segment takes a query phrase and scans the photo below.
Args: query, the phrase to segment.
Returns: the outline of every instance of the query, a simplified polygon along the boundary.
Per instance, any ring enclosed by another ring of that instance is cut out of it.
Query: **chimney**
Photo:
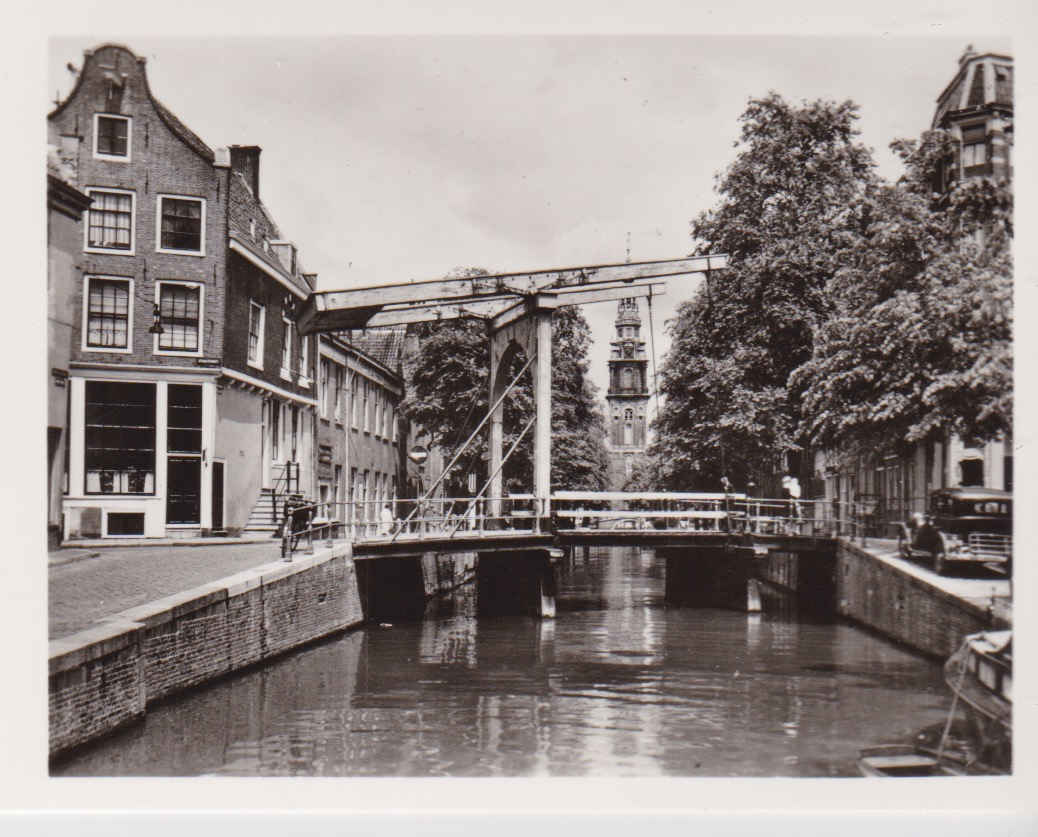
[[[248,146],[232,145],[229,150],[232,170],[241,173],[256,199],[260,201],[259,184],[259,159],[261,151],[260,146]]]

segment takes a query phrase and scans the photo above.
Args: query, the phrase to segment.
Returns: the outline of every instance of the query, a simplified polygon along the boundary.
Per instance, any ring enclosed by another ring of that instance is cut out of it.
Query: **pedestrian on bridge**
[[[387,536],[391,534],[395,521],[390,505],[386,503],[380,513],[378,536]]]

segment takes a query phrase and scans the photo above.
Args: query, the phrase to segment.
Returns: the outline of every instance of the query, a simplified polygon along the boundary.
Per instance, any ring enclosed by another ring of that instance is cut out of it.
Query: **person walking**
[[[391,508],[389,504],[385,504],[380,513],[378,533],[379,536],[387,536],[391,534],[394,523],[394,517]]]

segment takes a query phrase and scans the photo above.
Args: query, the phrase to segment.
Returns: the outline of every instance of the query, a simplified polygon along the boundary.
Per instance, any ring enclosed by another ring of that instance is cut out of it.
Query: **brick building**
[[[318,451],[316,475],[318,500],[331,503],[329,517],[352,524],[376,524],[377,510],[389,503],[395,512],[404,487],[406,427],[399,414],[399,403],[403,395],[402,360],[404,328],[389,328],[349,332],[338,335],[322,335],[319,342],[318,395]]]
[[[619,300],[615,322],[616,334],[610,344],[609,371],[609,387],[606,394],[607,410],[607,445],[609,468],[609,489],[620,490],[632,474],[636,460],[645,454],[648,444],[648,428],[647,413],[650,395],[648,388],[646,344],[640,333],[641,321],[637,298]]]
[[[887,524],[903,520],[910,512],[924,510],[929,492],[942,487],[972,485],[1011,490],[1013,485],[1012,439],[982,442],[948,435],[938,443],[917,445],[910,457],[891,456],[859,464],[853,470],[830,466],[824,450],[813,454],[814,477],[818,483],[824,478],[825,498],[848,502],[863,498],[875,505],[877,519],[885,532]],[[978,54],[969,47],[959,60],[958,70],[938,97],[930,128],[946,130],[955,142],[955,153],[945,161],[934,191],[946,192],[966,178],[988,177],[1000,180],[1012,180],[1013,112],[1013,58],[993,53]]]
[[[248,144],[213,150],[155,98],[148,84],[145,61],[123,46],[108,44],[87,52],[72,92],[48,117],[48,132],[70,184],[92,202],[75,240],[62,268],[71,278],[65,313],[52,321],[52,339],[69,341],[67,447],[55,432],[51,462],[63,462],[62,528],[66,537],[150,537],[249,532],[262,535],[274,532],[287,493],[313,498],[392,500],[403,472],[395,427],[402,384],[399,369],[399,338],[357,333],[352,346],[338,338],[299,337],[295,322],[297,310],[316,285],[316,275],[305,272],[295,245],[285,237],[261,199],[260,147]],[[318,368],[328,371],[327,386],[319,392]]]

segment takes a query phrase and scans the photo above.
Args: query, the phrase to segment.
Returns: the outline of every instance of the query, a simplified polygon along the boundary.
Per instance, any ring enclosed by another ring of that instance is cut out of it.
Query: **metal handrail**
[[[408,498],[287,503],[282,529],[283,554],[288,558],[303,540],[312,551],[314,538],[344,538],[351,541],[390,539],[450,539],[463,534],[480,536],[490,530],[521,530],[538,531],[537,498],[528,494],[486,497],[486,486],[476,496],[459,498]],[[563,500],[553,495],[555,532],[582,531],[590,521],[631,520],[634,527],[734,535],[766,535],[820,537],[845,536],[865,542],[870,511],[865,504],[781,498],[754,498],[743,495],[680,494],[663,501],[657,493],[648,501],[631,494],[632,503],[658,504],[655,508],[586,508],[577,505],[572,492]],[[403,521],[394,512],[392,522],[382,518],[382,510],[388,505],[395,511],[404,502],[415,506]],[[588,503],[596,494],[580,493]],[[487,514],[487,509],[500,508],[497,515]]]

